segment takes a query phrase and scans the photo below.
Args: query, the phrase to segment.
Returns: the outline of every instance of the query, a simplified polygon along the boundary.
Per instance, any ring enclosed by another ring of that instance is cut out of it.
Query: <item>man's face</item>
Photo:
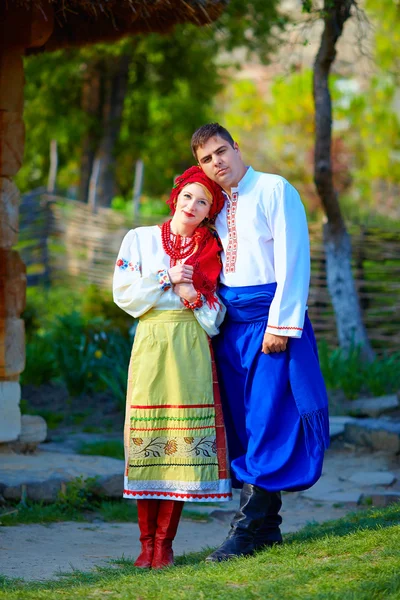
[[[232,187],[236,187],[246,172],[246,167],[242,159],[240,151],[236,141],[232,148],[229,142],[218,136],[211,138],[202,146],[197,149],[197,158],[200,166],[206,175],[211,179],[220,185],[223,189],[229,193]]]

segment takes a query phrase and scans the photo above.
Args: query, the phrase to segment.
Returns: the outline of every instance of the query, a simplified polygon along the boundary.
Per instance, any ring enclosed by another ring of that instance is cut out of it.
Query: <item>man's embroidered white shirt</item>
[[[224,250],[222,254],[223,270],[221,274],[221,282],[229,287],[252,286],[276,282],[278,286],[270,308],[267,331],[273,334],[294,337],[301,337],[304,322],[310,277],[310,258],[308,229],[304,207],[297,190],[281,176],[254,171],[250,166],[237,187],[231,189],[231,194],[217,218],[216,225]]]

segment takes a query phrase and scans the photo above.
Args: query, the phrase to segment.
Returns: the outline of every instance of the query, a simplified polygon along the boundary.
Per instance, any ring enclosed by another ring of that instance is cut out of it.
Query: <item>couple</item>
[[[114,274],[114,300],[121,308],[139,320],[129,368],[126,417],[124,434],[126,458],[123,497],[136,499],[142,551],[135,563],[137,567],[158,569],[173,564],[172,542],[176,533],[184,502],[231,500],[231,484],[241,489],[240,506],[233,519],[227,539],[206,559],[215,562],[252,554],[255,550],[281,542],[281,490],[292,491],[308,489],[320,478],[324,451],[329,443],[327,398],[319,366],[314,336],[306,310],[310,267],[308,233],[304,209],[296,190],[280,176],[256,172],[244,163],[238,146],[226,129],[215,123],[202,126],[192,136],[192,151],[198,164],[178,176],[168,202],[174,217],[160,227],[145,227],[130,231],[123,240]],[[216,358],[219,386],[212,354]]]

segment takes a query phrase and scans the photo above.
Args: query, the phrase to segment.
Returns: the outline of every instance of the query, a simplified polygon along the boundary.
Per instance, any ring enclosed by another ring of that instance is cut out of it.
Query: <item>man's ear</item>
[[[236,143],[235,141],[233,146],[235,150],[236,151],[238,152],[239,151],[239,147],[237,141]]]

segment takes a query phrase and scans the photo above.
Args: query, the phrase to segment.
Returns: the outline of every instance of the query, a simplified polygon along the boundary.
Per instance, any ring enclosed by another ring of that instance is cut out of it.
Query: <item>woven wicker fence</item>
[[[126,217],[109,209],[100,208],[94,214],[86,204],[38,193],[23,198],[20,227],[21,239],[20,251],[28,267],[28,285],[35,285],[41,282],[71,279],[81,283],[92,283],[104,289],[110,289],[115,259],[123,236],[130,228],[158,223],[160,218],[129,222]],[[353,268],[365,321],[371,341],[377,350],[393,352],[400,350],[400,234],[376,229],[368,229],[354,226],[350,228],[353,250]],[[322,243],[322,228],[320,224],[310,224],[311,258],[311,282],[309,300],[309,312],[318,340],[324,339],[331,346],[337,346],[336,326],[332,305],[326,284],[325,261]]]

